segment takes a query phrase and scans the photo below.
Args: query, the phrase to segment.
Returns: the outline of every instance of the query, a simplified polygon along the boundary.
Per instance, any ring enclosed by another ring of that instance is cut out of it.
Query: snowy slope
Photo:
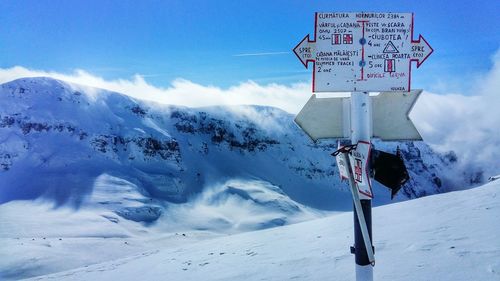
[[[349,210],[351,206],[351,197],[346,184],[340,182],[334,159],[330,155],[336,148],[335,141],[314,143],[293,123],[293,116],[276,108],[253,106],[190,108],[160,105],[136,100],[120,94],[46,78],[28,78],[0,84],[0,277],[10,279],[37,276],[118,258],[151,249],[179,244],[186,244],[203,239],[291,224]],[[393,152],[399,145],[412,178],[396,198],[396,202],[451,190],[470,184],[471,177],[456,168],[456,158],[452,153],[445,155],[436,154],[424,142],[393,142],[383,143],[375,141],[377,149]],[[388,189],[374,183],[375,205],[391,203]]]
[[[46,199],[11,201],[0,205],[0,277],[4,279],[17,279],[51,273],[118,258],[158,247],[169,247],[218,236],[284,225],[324,216],[325,213],[305,206],[290,199],[277,187],[261,181],[232,180],[216,186],[208,188],[198,196],[183,204],[167,204],[157,201],[143,203],[144,197],[136,192],[136,186],[129,182],[107,175],[99,176],[91,197],[77,209],[69,205],[58,206]],[[161,216],[157,217],[157,206],[163,206]]]
[[[35,278],[33,280],[244,280],[354,280],[354,257],[348,253],[348,247],[352,241],[352,213],[348,212],[322,219],[281,227],[212,239],[175,247],[160,247],[121,259],[88,266],[78,269]],[[375,280],[500,280],[500,245],[497,238],[500,228],[498,220],[500,213],[500,183],[493,182],[479,188],[431,196],[410,201],[374,208],[374,232],[377,263],[374,272]]]

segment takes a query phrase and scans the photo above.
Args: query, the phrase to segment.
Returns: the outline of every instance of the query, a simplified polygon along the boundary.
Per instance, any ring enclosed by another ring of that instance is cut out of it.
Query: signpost
[[[413,13],[370,13],[360,12],[358,13],[315,13],[315,29],[314,40],[310,40],[308,34],[293,50],[294,52],[307,69],[307,62],[314,62],[313,81],[313,92],[400,91],[410,91],[411,61],[417,62],[417,69],[429,57],[433,50],[424,38],[420,35],[418,40],[413,40]]]
[[[422,90],[411,91],[411,62],[416,62],[417,69],[429,56],[434,50],[420,34],[418,40],[413,40],[413,13],[351,12],[347,13],[315,13],[315,30],[313,40],[307,34],[293,50],[306,69],[309,62],[313,63],[312,92],[352,92],[351,97],[319,98],[314,94],[294,120],[314,141],[326,138],[350,138],[351,146],[340,148],[335,154],[341,177],[349,180],[354,204],[354,228],[355,244],[351,249],[355,255],[357,280],[373,280],[373,268],[375,261],[371,227],[371,200],[373,196],[369,174],[370,166],[371,136],[386,140],[418,140],[422,138],[408,116]],[[376,96],[370,96],[368,92],[382,92]]]

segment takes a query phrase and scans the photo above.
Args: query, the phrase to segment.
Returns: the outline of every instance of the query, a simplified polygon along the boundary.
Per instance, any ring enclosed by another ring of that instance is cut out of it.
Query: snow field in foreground
[[[352,213],[348,212],[342,214],[297,224],[184,244],[180,246],[164,247],[157,245],[156,249],[127,257],[77,269],[34,278],[33,280],[262,280],[354,280],[354,259],[348,249],[352,242]],[[499,197],[500,183],[492,182],[481,187],[468,190],[436,195],[400,203],[378,207],[373,210],[373,228],[377,262],[374,272],[375,280],[500,280],[500,242],[498,242],[500,206]],[[109,245],[110,251],[115,246]]]

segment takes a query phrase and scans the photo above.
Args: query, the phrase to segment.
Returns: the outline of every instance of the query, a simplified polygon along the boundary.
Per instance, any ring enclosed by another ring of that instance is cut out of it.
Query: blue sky
[[[415,13],[415,38],[420,32],[436,51],[413,75],[412,88],[433,88],[437,91],[444,80],[448,88],[460,87],[467,88],[472,78],[489,70],[492,65],[492,57],[500,45],[499,21],[500,1],[430,1],[426,0],[410,1],[239,1],[232,0],[208,1],[175,0],[165,1],[45,1],[18,1],[2,0],[0,4],[0,68],[9,68],[17,65],[33,69],[67,73],[79,68],[106,79],[129,78],[135,74],[141,74],[150,83],[157,86],[166,85],[176,78],[182,78],[205,85],[213,85],[224,88],[249,80],[262,84],[277,83],[286,85],[297,82],[308,82],[312,74],[302,66],[291,50],[304,36],[314,31],[314,11],[382,11]],[[278,53],[258,56],[240,56],[240,54]]]

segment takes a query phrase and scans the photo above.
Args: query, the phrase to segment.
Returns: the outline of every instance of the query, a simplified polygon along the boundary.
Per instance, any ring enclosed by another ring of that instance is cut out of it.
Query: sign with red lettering
[[[356,149],[351,151],[349,155],[349,160],[353,174],[354,180],[361,198],[371,199],[373,196],[369,174],[368,165],[369,165],[370,153],[371,144],[369,142],[361,141],[357,143]]]
[[[294,48],[294,52],[307,69],[308,62],[312,62],[314,67],[313,76],[313,92],[341,92],[364,91],[410,91],[411,62],[415,61],[419,67],[434,50],[420,34],[418,40],[413,40],[413,13],[375,13],[359,12],[357,13],[316,13],[314,39],[310,41],[309,34]]]

